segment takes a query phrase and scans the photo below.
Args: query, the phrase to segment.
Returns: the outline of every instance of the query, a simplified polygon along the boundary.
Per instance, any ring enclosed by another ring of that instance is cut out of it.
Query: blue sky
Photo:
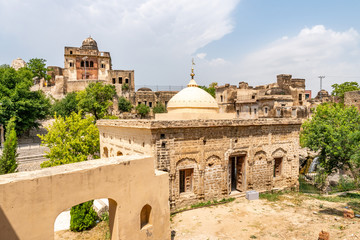
[[[339,1],[331,0],[210,0],[106,0],[49,1],[43,0],[0,0],[0,64],[10,64],[13,59],[20,57],[27,61],[33,57],[46,58],[48,65],[63,66],[63,56],[64,46],[80,46],[83,39],[90,35],[97,41],[100,51],[110,51],[114,69],[135,69],[135,84],[140,85],[186,85],[190,77],[191,58],[196,58],[195,77],[198,84],[207,85],[212,82],[236,84],[241,81],[245,81],[254,86],[274,82],[277,74],[285,73],[297,78],[305,78],[307,88],[317,92],[319,88],[319,75],[326,76],[323,83],[324,88],[330,92],[332,84],[347,81],[360,81],[360,23],[359,19],[360,1],[354,0]]]

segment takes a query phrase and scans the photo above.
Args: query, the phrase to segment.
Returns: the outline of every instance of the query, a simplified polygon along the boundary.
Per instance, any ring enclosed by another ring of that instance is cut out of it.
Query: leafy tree
[[[338,97],[343,104],[344,101],[344,96],[345,92],[360,90],[360,87],[358,83],[356,82],[344,82],[346,83],[338,84],[333,84],[332,87],[333,88],[332,95]]]
[[[153,109],[153,113],[164,113],[166,112],[166,108],[165,107],[162,103],[158,102],[154,107]]]
[[[65,117],[65,116],[69,116],[71,113],[72,112],[77,112],[78,101],[76,98],[77,94],[75,92],[71,92],[66,95],[65,98],[64,98],[60,100],[56,100],[54,104],[52,105],[51,110],[52,115],[59,115]]]
[[[146,117],[149,113],[150,111],[150,107],[144,104],[138,104],[140,105],[136,106],[136,111],[140,114],[141,118],[142,118]]]
[[[78,232],[86,230],[95,226],[96,222],[98,218],[97,214],[94,210],[92,206],[93,205],[93,201],[89,201],[80,204],[71,208],[70,213],[71,217],[70,224],[70,230],[73,231]]]
[[[35,78],[36,76],[39,80],[43,78],[43,79],[48,80],[52,77],[48,75],[47,74],[46,61],[45,59],[33,58],[29,60],[29,61],[27,64],[27,68],[30,69],[34,76]]]
[[[317,106],[314,115],[302,125],[302,130],[300,134],[300,142],[302,147],[307,147],[314,151],[319,151],[319,161],[326,173],[330,173],[337,169],[348,169],[351,171],[354,178],[359,177],[356,168],[360,162],[360,158],[359,154],[360,148],[360,114],[354,106],[348,107],[342,104],[328,103]]]
[[[78,109],[83,111],[85,113],[91,113],[97,120],[102,118],[107,112],[109,107],[113,105],[112,100],[116,95],[116,91],[114,86],[107,84],[105,85],[99,82],[97,83],[90,83],[86,89],[82,91],[78,92],[76,99],[77,99],[78,103]]]
[[[55,116],[55,122],[47,128],[48,132],[46,135],[38,135],[42,141],[42,145],[46,146],[50,149],[46,156],[49,160],[42,163],[40,167],[48,167],[71,163],[85,161],[90,158],[98,158],[98,154],[100,149],[99,138],[99,133],[97,128],[94,123],[94,118],[90,116],[83,118],[81,112],[79,113],[72,112],[68,117]]]
[[[30,87],[32,86],[33,73],[27,68],[22,68],[17,71],[9,67],[5,67],[0,69],[0,124],[5,125],[12,117],[16,117],[15,123],[16,125],[16,131],[19,135],[30,129],[39,125],[38,120],[44,119],[48,116],[51,104],[48,98],[40,91],[30,91]]]
[[[211,96],[215,98],[216,96],[215,97],[216,93],[216,86],[219,84],[216,82],[214,82],[210,84],[209,87],[204,86],[200,86],[198,87],[204,90],[210,94]]]
[[[128,91],[130,87],[129,88],[129,84],[125,83],[122,85],[122,91]]]
[[[130,112],[133,107],[130,101],[125,98],[126,97],[120,97],[118,103],[119,110],[122,112]]]
[[[2,155],[0,159],[0,174],[12,173],[16,171],[18,164],[17,166],[16,157],[18,156],[17,151],[17,138],[15,128],[15,117],[11,118],[6,127],[6,137],[3,150]]]

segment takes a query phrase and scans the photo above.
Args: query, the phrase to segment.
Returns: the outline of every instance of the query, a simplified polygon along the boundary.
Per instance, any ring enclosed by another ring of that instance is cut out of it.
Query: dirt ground
[[[352,206],[359,214],[360,208],[360,193],[355,194],[355,198],[337,199],[341,202],[332,202],[318,199],[299,193],[288,193],[283,195],[278,196],[278,200],[272,201],[264,199],[249,201],[244,198],[239,198],[232,202],[221,205],[206,207],[179,213],[171,217],[172,240],[237,240],[250,239],[273,240],[278,239],[295,240],[316,240],[321,230],[329,232],[331,240],[339,239],[344,240],[360,240],[360,218],[346,219],[342,216],[345,206]],[[55,240],[76,239],[110,239],[107,222],[101,222],[91,230],[80,233],[75,233],[68,231],[60,231],[55,233]]]
[[[360,240],[360,218],[346,219],[343,216],[343,211],[347,203],[322,201],[299,194],[294,193],[281,196],[279,201],[271,202],[265,199],[251,201],[241,198],[237,199],[233,202],[222,205],[198,209],[180,213],[172,217],[173,240],[215,240],[246,239],[262,239],[266,240],[279,239],[313,240],[318,239],[319,233],[322,230],[329,232],[331,240],[335,239]]]

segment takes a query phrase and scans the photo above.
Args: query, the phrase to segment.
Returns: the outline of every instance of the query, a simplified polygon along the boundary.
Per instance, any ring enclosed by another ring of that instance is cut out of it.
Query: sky
[[[11,64],[12,60],[19,57],[27,61],[32,58],[45,58],[48,65],[64,67],[64,46],[80,47],[83,40],[89,36],[96,40],[100,51],[109,51],[112,58],[113,69],[135,69],[135,85],[160,85],[185,86],[190,79],[191,58],[195,61],[195,79],[199,85],[208,85],[214,81],[221,85],[228,83],[236,85],[243,80],[253,86],[276,82],[277,74],[290,74],[295,78],[306,78],[306,88],[316,93],[320,90],[320,82],[318,76],[326,76],[323,80],[323,88],[331,92],[331,84],[349,81],[360,82],[360,1],[356,0],[187,0],[54,0],[0,0],[0,64]]]

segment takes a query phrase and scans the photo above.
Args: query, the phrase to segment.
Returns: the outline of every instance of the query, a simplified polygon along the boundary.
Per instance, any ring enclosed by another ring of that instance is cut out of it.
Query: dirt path
[[[172,217],[172,229],[175,233],[174,240],[207,240],[253,239],[262,239],[266,240],[279,239],[290,239],[313,240],[318,238],[318,234],[322,230],[326,231],[330,233],[330,239],[360,240],[360,218],[348,219],[344,219],[342,215],[346,203],[322,201],[305,196],[301,194],[291,194],[281,196],[281,200],[273,202],[266,200],[249,201],[245,199],[240,198],[231,203],[205,208],[180,213]]]

